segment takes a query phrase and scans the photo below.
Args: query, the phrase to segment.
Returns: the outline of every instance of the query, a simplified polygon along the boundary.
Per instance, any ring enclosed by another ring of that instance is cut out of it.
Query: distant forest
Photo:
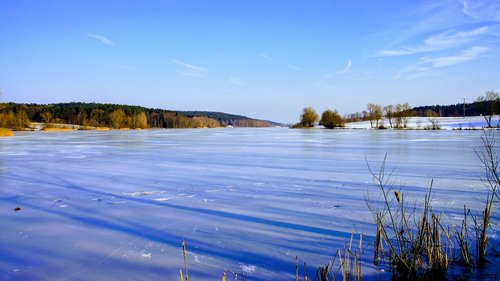
[[[414,116],[426,117],[427,112],[431,111],[435,112],[438,116],[445,117],[457,117],[464,116],[464,103],[449,105],[444,105],[424,106],[414,107],[412,110]],[[471,103],[465,103],[465,116],[472,116],[487,115],[491,113],[500,114],[500,101],[497,100],[492,102],[486,101],[478,101]]]
[[[217,112],[205,112],[201,111],[183,112],[160,109],[155,109],[136,106],[109,104],[87,103],[64,103],[41,105],[43,104],[30,104],[4,103],[0,104],[0,127],[19,129],[27,128],[31,122],[54,123],[70,124],[90,127],[129,128],[133,129],[142,128],[207,128],[231,126],[238,127],[266,127],[278,125],[279,124],[268,121],[254,119],[243,116]]]

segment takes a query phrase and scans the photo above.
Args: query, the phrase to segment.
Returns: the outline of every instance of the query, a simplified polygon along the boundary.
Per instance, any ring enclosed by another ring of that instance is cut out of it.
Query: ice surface
[[[87,131],[56,133],[33,132],[17,133],[15,137],[0,140],[0,190],[2,231],[0,235],[0,279],[13,280],[177,280],[179,269],[183,267],[181,240],[187,243],[190,280],[215,280],[221,277],[223,271],[244,272],[247,280],[292,280],[295,272],[295,255],[312,267],[326,264],[348,240],[352,230],[365,232],[367,244],[373,231],[372,218],[365,205],[364,196],[368,191],[376,200],[377,192],[372,185],[365,158],[377,169],[387,152],[389,169],[395,168],[395,180],[411,198],[421,198],[427,190],[430,180],[434,179],[434,208],[450,211],[449,222],[459,222],[463,204],[480,210],[485,189],[480,180],[484,173],[473,150],[480,147],[482,131],[436,131],[306,130],[268,128],[255,129],[146,130],[142,131]],[[368,248],[363,260],[367,279],[375,271],[370,262],[371,253]]]

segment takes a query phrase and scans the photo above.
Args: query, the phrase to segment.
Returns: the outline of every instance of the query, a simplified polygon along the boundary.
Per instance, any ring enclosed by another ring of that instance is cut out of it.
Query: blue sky
[[[282,122],[296,122],[303,107],[312,106],[320,113],[327,108],[336,109],[343,114],[364,110],[367,103],[391,104],[409,102],[412,106],[460,103],[463,97],[471,101],[488,90],[500,91],[500,4],[497,0],[472,1],[466,0],[432,1],[385,1],[213,0],[172,0],[138,1],[90,0],[54,1],[0,0],[0,87],[3,101],[45,103],[76,101],[129,104],[165,109],[221,111]]]

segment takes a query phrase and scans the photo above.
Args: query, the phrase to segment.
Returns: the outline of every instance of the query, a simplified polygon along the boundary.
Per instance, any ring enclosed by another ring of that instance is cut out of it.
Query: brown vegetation
[[[324,126],[325,128],[330,129],[336,128],[340,128],[345,126],[345,122],[343,118],[340,115],[337,110],[327,110],[322,113],[322,116],[319,124]]]
[[[14,136],[13,132],[12,131],[12,130],[5,128],[0,128],[0,137],[3,137]]]
[[[300,122],[294,125],[293,124],[293,128],[310,128],[314,127],[316,123],[319,119],[319,117],[315,110],[311,107],[308,107],[304,108],[300,117]]]
[[[30,121],[26,112],[21,110],[16,112],[12,111],[7,111],[3,110],[5,111],[0,112],[0,127],[4,128],[8,128],[16,130],[21,130],[29,126],[30,122]]]
[[[70,131],[74,131],[74,129],[73,128],[63,127],[46,127],[42,130],[48,132],[61,132]]]

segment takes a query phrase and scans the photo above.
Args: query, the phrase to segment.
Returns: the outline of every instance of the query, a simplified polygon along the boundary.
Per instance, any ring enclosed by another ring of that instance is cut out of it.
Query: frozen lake
[[[179,269],[183,267],[181,240],[186,240],[188,251],[188,269],[191,280],[218,280],[225,269],[246,274],[246,280],[292,280],[295,272],[295,256],[308,263],[312,274],[318,265],[323,265],[335,255],[337,249],[347,243],[353,229],[367,234],[364,267],[367,278],[372,274],[370,237],[373,233],[372,218],[364,202],[364,194],[368,191],[373,199],[378,194],[367,168],[365,156],[377,170],[386,152],[388,156],[387,167],[395,170],[395,180],[411,198],[423,198],[430,181],[434,179],[433,208],[452,211],[447,220],[458,222],[464,203],[475,210],[481,208],[485,190],[480,180],[484,172],[473,149],[481,147],[482,131],[436,131],[294,130],[283,128],[260,129],[218,129],[119,131],[84,131],[57,133],[33,132],[17,133],[15,137],[0,139],[0,216],[2,227],[0,234],[0,280],[178,280]]]

